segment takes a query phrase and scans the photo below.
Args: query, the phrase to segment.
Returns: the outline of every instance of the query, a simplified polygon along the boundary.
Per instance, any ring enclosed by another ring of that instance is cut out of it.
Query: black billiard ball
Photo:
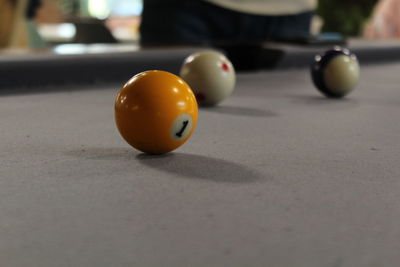
[[[341,98],[351,92],[357,84],[359,79],[360,71],[359,63],[355,54],[351,53],[349,49],[338,47],[333,47],[335,48],[326,51],[324,55],[316,55],[311,65],[311,75],[314,84],[319,91],[327,97],[332,98]]]

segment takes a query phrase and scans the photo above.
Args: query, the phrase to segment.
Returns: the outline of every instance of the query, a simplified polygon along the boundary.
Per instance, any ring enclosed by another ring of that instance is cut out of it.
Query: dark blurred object
[[[238,71],[253,71],[259,69],[273,69],[280,63],[285,55],[285,51],[289,45],[290,46],[297,47],[301,49],[323,49],[330,48],[335,45],[340,45],[344,46],[347,45],[347,41],[341,34],[335,33],[325,33],[318,35],[310,35],[294,36],[286,38],[282,38],[273,40],[269,40],[262,42],[240,42],[218,43],[214,43],[213,46],[224,51],[227,56],[232,62],[235,67]]]
[[[82,43],[86,44],[95,43],[116,43],[118,42],[107,27],[105,26],[103,21],[94,19],[82,19],[73,22],[76,28],[76,32],[75,37],[73,41],[75,43]]]
[[[345,37],[341,34],[333,32],[327,32],[316,35],[312,35],[294,36],[286,38],[278,39],[275,41],[282,43],[293,44],[309,46],[325,46],[342,45],[346,45],[347,42]]]
[[[33,19],[36,15],[37,11],[41,6],[42,5],[41,0],[31,0],[28,2],[28,6],[26,15],[28,19]]]
[[[143,5],[142,22],[140,26],[141,40],[141,45],[146,46],[187,45],[211,45],[216,42],[235,43],[260,42],[273,39],[273,40],[308,34],[310,30],[310,25],[314,12],[310,10],[295,14],[281,15],[259,15],[241,12],[236,11],[213,4],[206,1],[192,0],[178,1],[180,0],[144,0]]]
[[[283,56],[283,51],[280,49],[265,49],[263,43],[237,43],[235,44],[216,45],[217,48],[222,50],[231,61],[237,71],[252,71],[260,69],[272,69],[276,66]]]
[[[370,16],[375,5],[379,1],[375,0],[319,0],[318,8],[316,13],[322,18],[324,23],[322,30],[324,32],[338,32],[346,36],[356,36],[360,34],[366,21]]]
[[[119,52],[113,49],[108,52],[63,55],[42,53],[31,54],[27,57],[11,54],[0,57],[0,94],[2,89],[19,87],[23,90],[30,90],[31,88],[40,87],[40,90],[54,90],[54,85],[63,85],[94,84],[126,81],[135,73],[148,69],[159,69],[178,74],[183,61],[186,57],[201,50],[192,48],[181,49],[171,48],[169,49],[153,49],[146,51],[137,52],[131,51],[123,52]]]

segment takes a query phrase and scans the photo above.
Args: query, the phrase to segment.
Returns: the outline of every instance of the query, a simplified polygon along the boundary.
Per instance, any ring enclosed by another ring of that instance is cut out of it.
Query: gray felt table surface
[[[307,69],[239,74],[235,94],[216,108],[200,109],[197,131],[186,144],[174,152],[160,157],[146,156],[129,147],[118,134],[113,119],[113,102],[119,85],[111,85],[86,88],[66,87],[54,92],[47,91],[25,94],[3,94],[0,99],[0,267],[107,266],[248,266],[311,267],[400,266],[400,109],[400,64],[364,66],[359,87],[346,99],[338,101],[324,99],[313,87]]]

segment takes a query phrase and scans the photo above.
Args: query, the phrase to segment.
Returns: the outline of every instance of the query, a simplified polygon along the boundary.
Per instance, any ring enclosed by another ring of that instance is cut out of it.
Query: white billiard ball
[[[234,67],[228,58],[224,55],[216,51],[207,50],[193,54],[186,58],[182,65],[180,72],[180,76],[189,84],[193,91],[199,104],[208,106],[217,104],[232,94],[235,86],[236,77]]]
[[[332,98],[341,98],[350,93],[358,83],[360,75],[360,67],[356,56],[347,49],[339,47],[335,47],[334,49],[329,50],[322,56],[316,55],[311,66],[311,75],[314,84],[319,91],[326,96]]]

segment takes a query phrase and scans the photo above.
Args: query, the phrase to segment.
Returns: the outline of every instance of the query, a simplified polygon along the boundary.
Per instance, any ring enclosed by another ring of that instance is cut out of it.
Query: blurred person
[[[7,22],[8,26],[8,31],[7,38],[4,42],[4,47],[9,48],[22,48],[28,46],[28,36],[26,20],[26,11],[30,0],[2,0],[8,2],[8,7],[10,8],[6,11],[10,13],[7,16],[12,19]]]
[[[23,46],[26,42],[26,30],[24,26],[23,18],[23,14],[22,12],[25,8],[26,2],[11,0],[0,0],[0,47],[4,48],[12,46]]]
[[[0,48],[22,48],[32,46],[32,39],[37,41],[39,37],[32,21],[36,13],[36,11],[40,6],[40,0],[0,0]]]
[[[375,7],[371,18],[367,24],[364,30],[364,36],[372,39],[376,38],[380,39],[399,38],[400,36],[400,0],[380,0]]]
[[[191,0],[143,0],[143,6],[142,21],[140,27],[141,45],[178,45],[182,44],[203,45],[218,43],[255,43],[267,40],[286,39],[308,36],[310,32],[310,24],[318,0]]]
[[[14,2],[9,0],[0,0],[0,48],[8,46],[9,40],[11,35],[13,22],[14,12]]]
[[[39,34],[37,29],[37,25],[34,21],[37,15],[38,11],[42,6],[42,1],[40,0],[29,0],[28,3],[26,11],[27,27],[29,43],[29,47],[34,48],[43,48],[47,46],[46,42],[43,39]]]

